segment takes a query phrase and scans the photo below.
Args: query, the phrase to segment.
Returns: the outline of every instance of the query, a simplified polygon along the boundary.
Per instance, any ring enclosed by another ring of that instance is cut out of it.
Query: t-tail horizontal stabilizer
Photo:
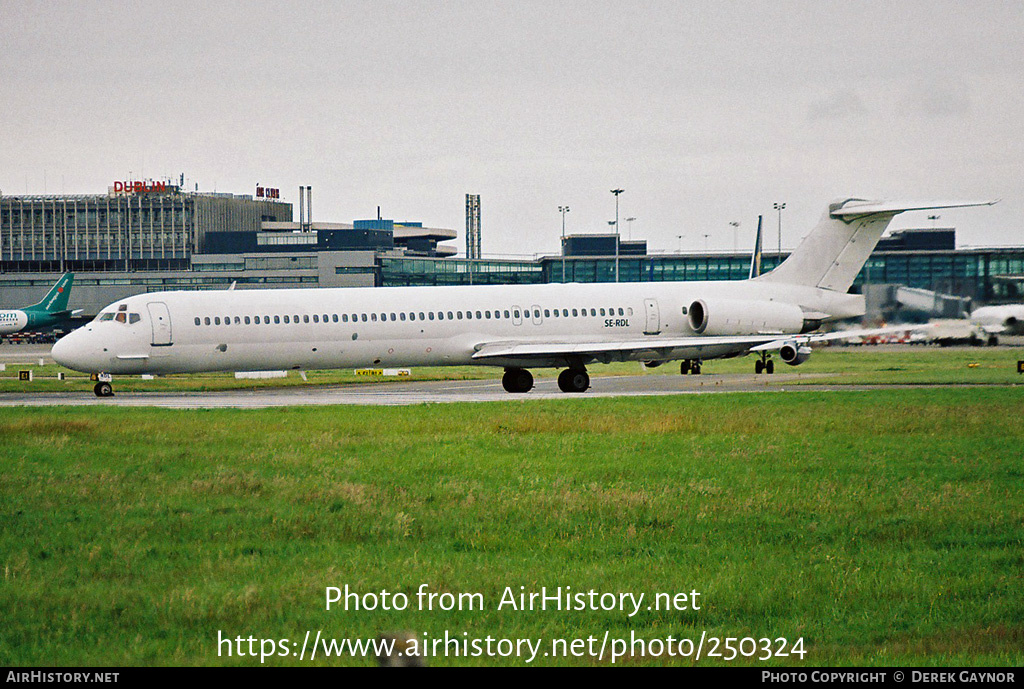
[[[893,217],[900,212],[991,205],[998,201],[962,201],[917,203],[907,202],[872,201],[852,198],[833,202],[818,224],[785,261],[775,269],[759,278],[764,281],[814,287],[844,293],[848,291]]]

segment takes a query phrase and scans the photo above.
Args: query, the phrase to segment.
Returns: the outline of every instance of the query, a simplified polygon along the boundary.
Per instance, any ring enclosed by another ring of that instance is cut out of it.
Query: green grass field
[[[193,411],[115,408],[0,409],[0,612],[0,665],[259,664],[259,659],[218,656],[217,635],[302,640],[307,629],[334,638],[371,637],[388,630],[476,637],[584,638],[609,631],[612,637],[769,637],[804,638],[806,657],[770,660],[770,664],[1022,665],[1024,649],[1024,391],[990,388],[740,394],[622,399],[521,400],[490,404]],[[577,612],[496,610],[505,586],[644,593],[701,591],[701,611]],[[405,592],[414,602],[406,612],[324,610],[324,588],[347,585],[356,590]],[[481,592],[484,611],[416,611],[414,594],[421,583],[434,592]],[[514,659],[432,658],[430,664],[524,664]],[[691,659],[635,655],[627,664],[691,664]],[[609,664],[590,658],[547,657],[535,663]],[[366,659],[317,658],[315,664],[371,664]],[[292,656],[267,658],[267,664],[310,664]]]

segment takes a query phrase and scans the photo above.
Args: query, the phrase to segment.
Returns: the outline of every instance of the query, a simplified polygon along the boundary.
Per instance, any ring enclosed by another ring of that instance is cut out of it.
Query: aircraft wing
[[[825,333],[813,333],[789,336],[783,336],[766,343],[752,347],[750,351],[755,352],[779,349],[787,343],[794,343],[806,345],[822,342],[895,333],[902,333],[928,329],[930,324],[920,324],[918,325],[902,325],[879,328],[837,331]]]
[[[600,359],[606,357],[656,360],[670,356],[673,350],[685,349],[693,351],[692,358],[700,358],[702,350],[715,349],[718,357],[723,347],[733,349],[736,354],[777,350],[788,344],[808,345],[820,342],[925,329],[928,325],[901,325],[879,328],[804,334],[781,333],[729,336],[694,336],[674,338],[636,339],[612,341],[568,342],[506,341],[477,344],[472,358],[481,361],[492,359],[546,359],[575,356]]]
[[[677,349],[706,349],[733,346],[739,351],[779,340],[780,344],[792,340],[794,336],[787,336],[776,333],[763,335],[690,337],[581,342],[563,342],[507,341],[478,344],[472,358],[477,360],[498,359],[521,359],[578,356],[625,355],[635,358],[660,358]]]

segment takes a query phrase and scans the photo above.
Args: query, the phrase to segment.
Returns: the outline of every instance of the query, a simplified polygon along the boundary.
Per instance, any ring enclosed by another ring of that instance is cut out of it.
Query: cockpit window
[[[109,321],[114,319],[114,313],[109,312],[100,314],[99,319],[101,321]]]
[[[118,312],[116,315],[115,320],[120,323],[125,323],[127,318],[127,316],[125,312]]]
[[[140,321],[142,317],[137,313],[129,313],[129,323],[134,324]]]

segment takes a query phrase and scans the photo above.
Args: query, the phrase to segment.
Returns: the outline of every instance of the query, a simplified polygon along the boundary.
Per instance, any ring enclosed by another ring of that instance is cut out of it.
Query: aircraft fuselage
[[[94,321],[63,339],[53,350],[62,364],[81,371],[121,374],[340,368],[372,366],[433,366],[483,364],[499,366],[565,366],[567,357],[473,359],[481,343],[587,343],[642,339],[656,348],[660,341],[681,336],[696,337],[685,312],[698,298],[715,305],[719,300],[773,302],[798,305],[808,311],[829,313],[835,319],[863,314],[863,298],[819,289],[746,280],[734,282],[682,282],[450,287],[419,287],[167,292],[134,296],[109,305]],[[744,345],[726,344],[701,354],[707,358],[743,353]],[[631,354],[608,354],[607,361],[651,358],[641,351]],[[784,331],[768,322],[759,329],[764,332]],[[667,358],[689,358],[686,351],[674,351]],[[739,326],[758,333],[757,323]],[[604,359],[596,355],[581,363]]]

